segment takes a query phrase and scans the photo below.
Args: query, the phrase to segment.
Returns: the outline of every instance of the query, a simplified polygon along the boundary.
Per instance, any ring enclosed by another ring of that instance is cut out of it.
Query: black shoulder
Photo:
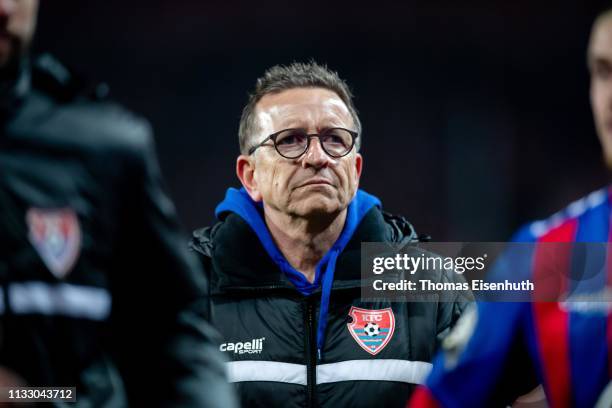
[[[17,133],[34,136],[42,142],[47,138],[54,143],[68,147],[74,147],[81,151],[91,151],[98,153],[125,154],[142,156],[142,153],[152,149],[153,139],[151,126],[145,119],[134,114],[109,98],[107,85],[89,82],[66,67],[49,55],[43,55],[32,62],[32,87],[11,127]]]
[[[79,73],[75,70],[62,63],[51,54],[45,53],[32,58],[30,67],[31,75],[31,86],[35,89],[52,97],[59,102],[70,102],[78,99],[101,100],[107,99],[109,95],[109,88],[106,83],[94,81]]]
[[[394,215],[384,211],[380,211],[388,228],[389,240],[392,242],[404,243],[409,242],[415,242],[419,241],[416,231],[412,224],[404,217],[399,215]]]
[[[198,253],[207,257],[212,257],[212,251],[214,244],[214,238],[219,228],[223,225],[223,221],[220,221],[213,225],[197,229],[192,232],[192,237],[188,245],[190,249]]]

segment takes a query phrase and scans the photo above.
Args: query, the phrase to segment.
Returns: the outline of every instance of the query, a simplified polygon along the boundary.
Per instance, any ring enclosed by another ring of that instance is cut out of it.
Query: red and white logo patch
[[[78,257],[81,243],[81,234],[77,216],[75,212],[70,208],[58,209],[46,209],[30,208],[26,215],[26,219],[29,229],[29,240],[47,267],[57,278],[61,279],[65,277],[72,268]]]
[[[395,327],[395,320],[393,312],[391,308],[375,310],[364,309],[352,306],[349,312],[349,316],[353,317],[353,322],[346,325],[350,333],[360,346],[366,351],[372,355],[378,354],[389,342],[393,335]]]

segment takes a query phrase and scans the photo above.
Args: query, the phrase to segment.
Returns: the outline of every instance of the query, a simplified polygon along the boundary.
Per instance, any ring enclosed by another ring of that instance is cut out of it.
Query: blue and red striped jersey
[[[518,388],[524,377],[535,374],[534,379],[543,384],[550,407],[593,407],[611,379],[612,333],[611,303],[608,296],[605,301],[593,302],[587,307],[573,307],[571,303],[534,301],[530,302],[478,302],[474,309],[459,326],[468,327],[467,334],[459,350],[444,350],[435,358],[433,368],[425,384],[417,390],[409,403],[409,407],[487,407],[500,402],[500,396],[514,398],[526,390]],[[543,269],[542,260],[538,253],[538,243],[553,242],[611,243],[611,187],[591,193],[545,220],[532,222],[519,230],[512,239],[517,242],[533,242],[535,248],[531,257],[529,273],[533,276]],[[608,293],[612,285],[612,258],[604,253],[606,259],[596,275],[589,279],[588,290],[592,293]],[[573,253],[566,260],[571,265]]]

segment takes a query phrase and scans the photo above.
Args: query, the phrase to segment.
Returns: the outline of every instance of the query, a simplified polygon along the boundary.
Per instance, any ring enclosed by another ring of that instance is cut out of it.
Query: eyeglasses
[[[303,155],[309,148],[311,138],[315,137],[319,138],[320,143],[324,152],[331,157],[338,158],[345,156],[351,151],[355,143],[358,133],[354,131],[342,128],[327,128],[317,134],[308,134],[305,129],[286,129],[272,134],[257,145],[249,149],[248,154],[251,155],[261,146],[270,146],[265,144],[268,140],[272,141],[277,152],[282,156],[289,159],[295,159]]]

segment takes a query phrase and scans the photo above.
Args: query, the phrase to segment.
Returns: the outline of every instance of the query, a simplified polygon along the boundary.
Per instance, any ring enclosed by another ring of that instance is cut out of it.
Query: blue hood
[[[311,294],[322,285],[321,301],[317,333],[317,344],[319,359],[323,346],[326,327],[329,302],[337,258],[348,243],[365,215],[374,206],[381,208],[381,203],[379,199],[359,189],[349,205],[344,227],[338,239],[317,265],[315,273],[315,278],[312,283],[307,280],[304,275],[291,266],[274,242],[263,218],[263,206],[261,202],[257,203],[252,200],[244,188],[239,189],[229,188],[226,193],[225,199],[218,205],[214,213],[219,219],[224,213],[231,212],[237,214],[253,229],[266,251],[274,262],[293,284],[300,293],[307,296]]]

